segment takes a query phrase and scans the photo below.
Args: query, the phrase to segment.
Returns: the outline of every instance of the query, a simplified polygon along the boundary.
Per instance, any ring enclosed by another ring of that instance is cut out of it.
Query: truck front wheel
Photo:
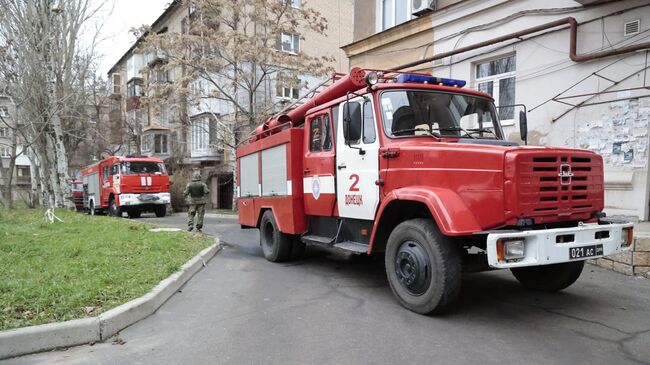
[[[555,292],[566,288],[573,284],[580,276],[584,266],[584,261],[579,261],[556,264],[530,267],[516,268],[510,269],[517,280],[525,287],[529,289],[550,292]]]
[[[272,210],[266,210],[262,217],[260,224],[260,241],[263,253],[266,259],[272,262],[282,262],[290,259],[291,252],[293,243],[292,236],[279,231]]]
[[[425,219],[413,219],[401,223],[393,230],[388,239],[385,255],[385,267],[390,286],[394,294],[402,305],[410,310],[421,314],[438,313],[449,307],[458,296],[462,281],[462,269],[460,253],[453,243],[442,234],[431,220]]]
[[[121,208],[117,206],[114,198],[111,198],[109,202],[108,212],[109,216],[120,217],[122,216],[122,212]]]

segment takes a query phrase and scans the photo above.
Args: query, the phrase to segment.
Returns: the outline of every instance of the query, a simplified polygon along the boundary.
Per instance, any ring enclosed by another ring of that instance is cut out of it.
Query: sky
[[[100,67],[101,76],[105,76],[108,71],[133,44],[136,39],[130,31],[130,29],[139,27],[144,24],[150,25],[160,16],[171,0],[112,0],[106,2],[101,18],[105,21],[101,33],[101,39],[103,39],[98,48],[98,51],[102,56]],[[112,4],[114,4],[113,11],[109,14]]]

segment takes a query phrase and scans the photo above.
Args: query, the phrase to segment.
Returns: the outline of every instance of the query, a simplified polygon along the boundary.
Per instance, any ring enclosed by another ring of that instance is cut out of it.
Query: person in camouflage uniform
[[[199,172],[195,172],[192,177],[192,181],[185,188],[184,194],[188,199],[190,204],[188,214],[188,231],[192,231],[195,224],[194,219],[196,215],[196,226],[197,232],[201,232],[203,225],[205,210],[205,206],[209,192],[208,186],[201,181],[201,175]]]

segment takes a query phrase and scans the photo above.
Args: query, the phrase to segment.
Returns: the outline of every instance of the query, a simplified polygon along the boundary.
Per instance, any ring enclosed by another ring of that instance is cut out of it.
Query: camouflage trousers
[[[188,227],[192,227],[196,226],[197,229],[202,229],[203,225],[205,210],[205,204],[190,204],[188,214]],[[194,220],[196,215],[196,221]]]

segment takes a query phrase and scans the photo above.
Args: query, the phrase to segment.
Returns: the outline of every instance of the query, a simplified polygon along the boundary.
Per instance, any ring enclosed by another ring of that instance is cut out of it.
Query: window
[[[142,90],[143,80],[139,78],[135,78],[128,81],[127,86],[127,95],[128,97],[132,97],[141,96],[142,94]]]
[[[329,114],[325,114],[323,118],[323,151],[330,151],[332,147],[332,142],[331,129],[332,131]]]
[[[165,134],[155,134],[154,137],[154,153],[161,154],[167,154],[168,152],[168,136]]]
[[[159,123],[160,125],[165,126],[169,124],[169,118],[170,118],[168,105],[162,105],[160,106]]]
[[[147,173],[160,174],[164,174],[166,170],[164,164],[160,163],[144,161],[132,161],[128,162],[121,162],[121,172],[124,174],[138,174]]]
[[[140,54],[133,54],[127,61],[127,80],[129,80],[136,77],[140,77],[140,72],[144,65],[144,56]]]
[[[413,18],[410,0],[377,0],[380,2],[381,16],[381,31],[385,30],[405,22]]]
[[[121,75],[119,74],[114,74],[112,75],[113,83],[113,94],[117,94],[116,95],[121,93]]]
[[[20,177],[24,178],[28,178],[31,176],[29,167],[24,167],[18,166],[17,169],[17,175]],[[84,187],[80,186],[81,189]],[[82,184],[77,184],[80,185]]]
[[[103,168],[103,180],[105,183],[109,181],[109,167],[107,166]]]
[[[515,86],[516,56],[510,56],[476,64],[476,81],[478,90],[487,93],[493,97],[497,106],[515,105]],[[498,109],[499,118],[503,121],[502,124],[509,125],[514,124],[514,107],[504,107]]]
[[[152,81],[158,83],[165,83],[169,82],[169,75],[168,71],[164,70],[157,69],[157,70],[152,71],[151,78]]]
[[[313,119],[310,123],[310,151],[314,152],[318,152],[322,150],[322,121],[320,117]]]
[[[301,79],[294,80],[296,81],[291,81],[290,85],[288,81],[284,81],[282,75],[279,75],[276,82],[277,90],[277,96],[283,99],[294,100],[298,99],[300,96],[300,89]]]
[[[280,39],[280,47],[279,49],[285,52],[292,53],[298,53],[300,50],[300,36],[297,34],[286,33],[282,33]]]
[[[119,164],[115,164],[111,166],[110,171],[111,175],[118,175],[120,171]]]
[[[370,101],[366,101],[364,104],[363,113],[363,143],[366,144],[374,143],[376,139],[376,135],[374,123],[373,109]]]
[[[192,151],[205,151],[209,149],[210,126],[208,118],[206,118],[193,121],[192,126]]]
[[[0,107],[0,117],[9,117],[9,114],[8,107]]]
[[[287,4],[288,2],[291,6],[291,7],[299,9],[301,6],[301,0],[287,0]]]
[[[477,97],[458,94],[413,90],[415,91],[386,91],[381,94],[381,112],[384,131],[387,136],[392,138],[401,137],[437,137],[502,139],[502,137],[493,103],[487,98]]]
[[[151,135],[144,135],[143,137],[142,135],[141,146],[141,150],[144,151],[150,151],[151,149]]]
[[[0,157],[3,158],[10,158],[11,156],[11,152],[10,147],[6,146],[0,146]]]
[[[7,127],[0,127],[0,137],[9,137],[9,128]]]

